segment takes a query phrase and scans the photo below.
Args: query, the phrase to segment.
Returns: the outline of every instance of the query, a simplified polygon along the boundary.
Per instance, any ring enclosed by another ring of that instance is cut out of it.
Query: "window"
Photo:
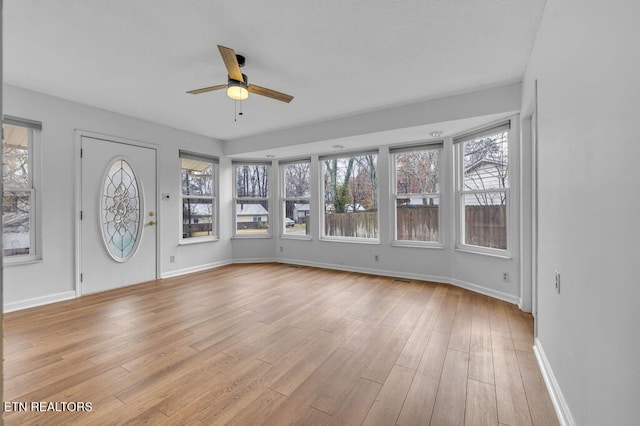
[[[218,221],[217,216],[218,207],[217,198],[217,180],[218,158],[201,155],[180,151],[181,169],[181,241],[188,242],[211,240],[217,238]]]
[[[37,259],[39,255],[39,210],[38,206],[39,194],[39,180],[37,174],[37,163],[38,159],[36,154],[42,127],[40,123],[5,116],[3,123],[3,216],[3,254],[6,260],[26,260]]]
[[[368,240],[378,240],[378,203],[377,152],[368,152],[346,156],[324,157],[320,159],[322,165],[324,210],[322,235],[326,238]]]
[[[234,198],[236,223],[235,230],[235,236],[270,236],[270,220],[269,213],[270,209],[269,200],[269,183],[271,163],[245,162],[234,162],[234,183],[235,191]]]
[[[282,231],[282,235],[291,236],[306,236],[310,235],[310,229],[309,225],[310,215],[310,160],[289,162],[281,164],[283,204]]]
[[[441,242],[440,225],[440,203],[439,162],[441,149],[443,144],[440,142],[435,144],[412,147],[390,149],[395,169],[394,196],[395,214],[395,240],[399,242],[420,242],[437,243]]]
[[[508,144],[510,123],[504,124],[453,139],[457,149],[458,161],[457,192],[459,207],[459,244],[466,246],[474,246],[494,250],[506,251],[508,247],[507,223],[509,200],[509,175]]]

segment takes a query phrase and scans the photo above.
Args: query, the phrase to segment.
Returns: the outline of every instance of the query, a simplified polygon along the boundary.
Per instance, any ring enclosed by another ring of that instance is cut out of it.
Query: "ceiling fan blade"
[[[227,69],[230,78],[237,81],[244,82],[244,81],[236,55],[235,51],[233,49],[218,45],[218,48]]]
[[[247,90],[251,93],[267,97],[284,102],[289,103],[293,100],[293,96],[288,95],[284,93],[252,84],[248,86]]]
[[[219,84],[221,85],[217,85],[188,91],[185,93],[194,94],[198,94],[213,91],[222,89],[227,88],[227,84]]]

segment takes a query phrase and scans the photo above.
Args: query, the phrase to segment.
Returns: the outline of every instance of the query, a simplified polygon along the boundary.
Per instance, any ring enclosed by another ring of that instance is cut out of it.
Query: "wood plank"
[[[535,356],[532,352],[524,351],[516,351],[519,367],[533,424],[537,426],[550,426],[559,425],[558,419],[550,398]]]
[[[468,361],[468,353],[449,349],[447,353],[435,402],[431,423],[435,425],[464,425],[464,420],[467,383]]]
[[[449,348],[452,349],[468,353],[469,351],[471,328],[471,321],[472,315],[470,303],[464,303],[461,296],[456,309],[456,314],[453,322],[449,344]]]
[[[498,418],[496,406],[496,399],[495,386],[468,378],[467,387],[467,393],[465,415],[465,426],[498,426]]]
[[[457,307],[459,300],[459,296],[449,293],[447,293],[444,301],[439,311],[438,317],[434,326],[434,330],[447,333],[451,333],[456,314]]]
[[[407,341],[396,361],[397,365],[416,370],[423,354],[436,321],[438,311],[427,309],[429,310],[424,310],[415,327],[411,335]]]
[[[383,385],[378,383],[363,379],[357,379],[356,384],[352,390],[346,397],[342,399],[341,404],[335,412],[333,416],[333,424],[340,425],[346,425],[361,424],[368,413]]]
[[[501,423],[512,425],[531,425],[532,422],[516,356],[515,351],[511,350],[496,350],[494,347],[493,354],[494,366],[498,366],[501,368],[495,368],[495,382],[498,414],[498,418]]]
[[[414,370],[399,366],[394,366],[389,375],[367,415],[361,425],[384,425],[395,424],[397,420],[412,381],[415,374]]]
[[[403,426],[429,424],[432,414],[448,346],[449,334],[436,331],[433,331],[428,342],[403,406],[396,424]]]
[[[488,316],[477,315],[473,315],[471,328],[469,360],[469,370],[468,374],[469,378],[490,384],[494,384],[494,372],[493,355],[491,333],[489,320]]]

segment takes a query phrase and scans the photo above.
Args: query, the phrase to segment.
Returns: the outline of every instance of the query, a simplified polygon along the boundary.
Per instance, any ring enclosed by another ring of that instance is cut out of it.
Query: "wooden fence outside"
[[[465,206],[465,213],[466,224],[465,229],[465,243],[473,245],[501,249],[507,249],[507,240],[506,236],[507,230],[506,206],[494,205],[488,206]]]
[[[325,235],[339,237],[368,238],[377,238],[378,234],[378,212],[353,212],[351,213],[325,213]]]
[[[506,232],[507,228],[506,211],[506,206],[465,206],[465,240],[466,244],[502,249],[506,249]],[[439,206],[401,206],[397,212],[397,234],[398,240],[411,241],[439,241]],[[354,212],[352,213],[335,213],[325,214],[325,235],[360,238],[378,238],[378,219],[377,212]]]

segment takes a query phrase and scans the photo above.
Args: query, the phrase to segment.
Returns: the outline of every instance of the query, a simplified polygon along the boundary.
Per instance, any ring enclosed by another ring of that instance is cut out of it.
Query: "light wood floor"
[[[153,282],[5,315],[4,401],[91,401],[92,412],[5,412],[5,424],[149,424],[200,425],[204,424],[273,425],[297,424],[390,425],[553,425],[558,423],[533,353],[532,318],[510,304],[447,285],[277,264],[233,265],[188,276]]]

